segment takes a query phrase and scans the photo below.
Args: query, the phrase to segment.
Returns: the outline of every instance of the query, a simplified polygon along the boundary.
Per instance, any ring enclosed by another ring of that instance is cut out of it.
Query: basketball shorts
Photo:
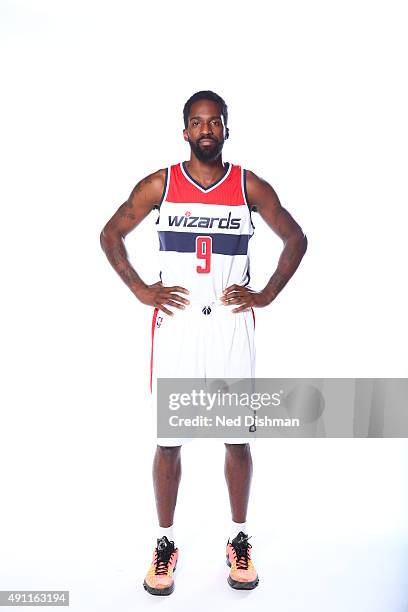
[[[168,315],[155,307],[152,318],[152,334],[150,376],[150,384],[152,408],[152,428],[159,446],[180,446],[192,438],[157,438],[157,378],[255,378],[255,316],[253,308],[237,313],[231,312],[237,305],[225,305],[220,302],[215,302],[207,306],[190,303],[184,310],[167,308],[172,310],[173,315]],[[248,438],[219,438],[224,442],[234,444],[250,442]]]

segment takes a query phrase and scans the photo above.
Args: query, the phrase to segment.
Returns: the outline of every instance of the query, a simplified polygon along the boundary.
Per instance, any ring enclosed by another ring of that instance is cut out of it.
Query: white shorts
[[[184,310],[167,308],[174,312],[173,317],[155,308],[152,319],[152,333],[150,383],[152,404],[153,430],[158,444],[162,446],[178,446],[191,440],[191,438],[157,438],[157,378],[255,378],[255,372],[255,316],[253,308],[235,314],[231,311],[238,305],[225,305],[218,302],[210,304],[210,312],[201,304],[188,304]],[[248,443],[249,439],[229,438],[222,441],[233,444]]]

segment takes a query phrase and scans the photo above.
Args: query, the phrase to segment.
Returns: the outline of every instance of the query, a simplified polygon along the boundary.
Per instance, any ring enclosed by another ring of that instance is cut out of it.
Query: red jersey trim
[[[207,188],[203,188],[200,184],[190,177],[188,173],[185,169],[182,162],[180,161],[179,166],[184,176],[189,182],[200,190],[204,193],[207,193],[220,186],[228,177],[231,171],[232,167],[231,163],[228,164],[228,168],[224,175],[213,185]]]
[[[241,166],[230,163],[228,171],[220,181],[207,190],[203,189],[189,178],[184,171],[182,162],[171,166],[168,189],[165,200],[172,203],[189,204],[197,203],[218,205],[237,206],[246,205],[245,196],[243,192],[242,177],[242,171]]]

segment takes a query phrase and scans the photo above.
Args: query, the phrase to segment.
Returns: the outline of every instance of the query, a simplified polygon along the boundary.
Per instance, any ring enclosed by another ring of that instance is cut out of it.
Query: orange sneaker
[[[248,536],[241,531],[232,541],[228,540],[226,550],[226,559],[227,565],[231,567],[231,570],[227,580],[229,585],[235,589],[253,589],[259,584],[259,578],[251,557],[251,545],[248,541]]]
[[[143,583],[144,589],[153,595],[168,595],[172,593],[174,589],[173,573],[176,568],[178,556],[178,548],[175,548],[174,542],[169,540],[164,535],[161,539],[157,539],[157,546],[154,551],[153,559]]]

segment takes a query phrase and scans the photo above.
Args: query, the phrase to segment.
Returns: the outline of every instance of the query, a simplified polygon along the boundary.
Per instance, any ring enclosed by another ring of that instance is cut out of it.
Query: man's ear
[[[188,135],[186,127],[184,130],[183,128],[183,136],[185,141],[188,142]]]

